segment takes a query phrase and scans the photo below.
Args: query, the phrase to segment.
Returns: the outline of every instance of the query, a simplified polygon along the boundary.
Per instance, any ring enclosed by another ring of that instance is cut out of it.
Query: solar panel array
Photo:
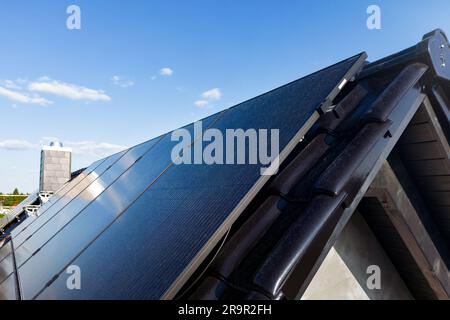
[[[9,210],[5,215],[4,213],[4,217],[0,217],[0,228],[4,228],[9,224],[14,223],[15,219],[19,217],[23,212],[25,207],[32,204],[37,200],[38,200],[38,192],[33,192],[25,199],[15,207],[11,210]]]
[[[260,175],[263,164],[215,165],[175,165],[172,160],[172,151],[177,144],[169,133],[92,164],[73,181],[62,188],[39,212],[39,217],[28,221],[14,232],[11,246],[0,249],[0,298],[16,298],[17,283],[20,284],[21,299],[157,299],[173,297],[192,273],[219,241],[249,202],[270,177]],[[349,81],[362,65],[365,56],[361,54],[204,119],[203,128],[214,129],[225,136],[228,129],[279,129],[280,161],[285,158],[318,118],[318,108],[331,102],[345,83]],[[81,268],[81,290],[69,290],[66,283],[69,276],[66,271],[71,264]],[[194,123],[184,127],[194,138],[184,151],[202,150],[207,144],[194,129]],[[246,148],[245,160],[251,158],[250,148]],[[238,152],[236,144],[233,152]]]

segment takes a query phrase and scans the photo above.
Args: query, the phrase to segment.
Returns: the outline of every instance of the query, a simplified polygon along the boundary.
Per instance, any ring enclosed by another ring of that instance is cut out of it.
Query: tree
[[[18,188],[15,188],[13,192],[13,195],[19,195],[20,194]]]

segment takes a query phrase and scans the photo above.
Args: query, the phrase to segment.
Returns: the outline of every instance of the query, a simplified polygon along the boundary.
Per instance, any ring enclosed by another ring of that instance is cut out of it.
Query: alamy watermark
[[[81,270],[79,266],[75,265],[71,265],[67,267],[66,272],[69,276],[66,281],[66,286],[68,290],[81,290]]]
[[[381,268],[377,265],[371,265],[367,267],[366,273],[370,275],[367,279],[366,284],[367,288],[370,290],[380,290],[381,288]]]
[[[381,8],[377,5],[371,5],[367,8],[366,12],[369,16],[367,19],[366,24],[368,29],[371,30],[379,30],[382,28],[381,23]]]
[[[172,132],[170,140],[179,142],[172,150],[171,156],[172,162],[176,165],[187,164],[202,165],[200,164],[213,165],[241,165],[245,164],[254,165],[261,165],[260,171],[261,175],[269,176],[277,174],[279,167],[279,129],[249,129],[245,130],[241,129],[226,129],[224,134],[222,131],[213,128],[203,131],[203,123],[201,121],[194,123],[193,136],[188,129],[179,129]],[[204,147],[205,142],[208,144]]]
[[[66,24],[67,29],[72,30],[80,30],[81,28],[81,10],[79,6],[75,5],[71,5],[67,7],[66,12],[66,13],[70,15],[67,17]]]

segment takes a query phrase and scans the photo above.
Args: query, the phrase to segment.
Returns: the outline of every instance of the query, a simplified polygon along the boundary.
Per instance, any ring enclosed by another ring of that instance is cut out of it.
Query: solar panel
[[[9,256],[5,257],[0,266],[0,283],[6,279],[13,271],[14,273],[14,268],[13,259],[12,255],[7,255]],[[7,243],[6,247],[10,247],[9,243],[8,245]]]
[[[72,180],[65,184],[53,194],[45,204],[39,209],[41,212],[46,211],[48,207],[55,203],[71,190],[82,181],[88,177],[90,173],[94,171],[101,163],[114,156],[115,158],[116,154],[115,155],[94,162],[90,166],[85,169],[78,175]]]
[[[36,191],[32,193],[18,205],[13,209],[11,213],[7,214],[11,217],[15,217],[21,214],[24,209],[24,207],[33,203],[38,199],[38,191]],[[9,254],[11,250],[9,246],[5,246],[1,248],[0,249],[0,261]],[[27,219],[18,226],[20,226],[28,220],[29,219]],[[14,230],[11,233],[12,236]]]
[[[0,300],[13,300],[17,299],[16,292],[16,280],[14,276],[15,275],[11,275],[2,282],[0,286]]]
[[[46,283],[91,240],[113,219],[116,210],[123,210],[143,192],[153,180],[157,178],[171,163],[171,149],[178,143],[172,140],[169,134],[134,148],[130,152],[130,157],[134,154],[133,161],[129,161],[128,166],[132,167],[128,170],[123,170],[124,166],[120,164],[114,165],[102,178],[109,176],[107,183],[91,185],[92,192],[98,195],[97,199],[89,204],[82,198],[86,197],[82,193],[72,203],[76,203],[76,208],[65,208],[48,224],[52,226],[43,228],[34,234],[32,238],[15,250],[23,291],[23,295],[25,299],[33,298]],[[212,122],[219,114],[215,114],[206,120],[206,124]],[[146,154],[142,153],[149,148],[150,144],[154,144]],[[193,126],[191,125],[187,128],[193,133]],[[40,275],[36,277],[36,270],[39,270]],[[77,206],[81,202],[84,206]],[[108,183],[114,183],[110,187]]]
[[[48,202],[43,205],[39,210],[40,212],[38,217],[28,217],[23,223],[19,225],[21,227],[15,229],[11,232],[12,236],[18,244],[16,247],[22,244],[24,238],[28,237],[51,218],[51,211],[53,213],[61,208],[61,206],[57,206],[53,207],[59,200],[70,198],[70,191],[72,191],[72,196],[76,193],[74,188],[78,186],[86,185],[86,182],[92,181],[92,176],[97,176],[103,173],[107,166],[102,168],[98,166],[103,163],[112,163],[121,157],[125,153],[124,151],[97,161],[92,164],[74,179],[55,192]],[[13,278],[12,275],[13,269],[11,251],[11,245],[5,245],[0,250],[0,285],[4,285],[15,282],[8,281],[9,277]],[[37,191],[20,204],[21,208],[37,200],[38,196],[38,192]],[[49,215],[43,214],[52,207],[55,210],[49,210]],[[36,222],[37,221],[36,225],[31,225]],[[63,201],[58,204],[63,204]],[[26,233],[22,233],[26,230]],[[6,282],[3,284],[2,281]]]
[[[106,161],[101,167],[104,167],[104,173],[91,182],[87,188],[83,191],[66,206],[44,224],[41,223],[38,229],[34,228],[35,230],[30,241],[20,244],[14,239],[16,262],[19,267],[30,258],[32,254],[38,250],[58,232],[68,223],[92,201],[96,198],[110,185],[136,162],[142,156],[154,146],[159,139],[154,139],[130,149],[130,150],[119,157],[119,159],[110,163]]]
[[[84,179],[60,198],[60,200],[56,202],[50,207],[39,215],[31,225],[27,227],[24,231],[17,235],[13,239],[14,245],[16,250],[31,236],[44,225],[63,209],[68,206],[83,192],[93,183],[99,179],[109,167],[121,158],[126,153],[124,151],[108,158],[97,167]]]
[[[10,246],[3,246],[0,250],[0,261],[1,261],[7,256],[11,253],[11,249]],[[1,279],[0,281],[1,283]]]
[[[51,206],[51,210],[49,207],[48,215],[46,211],[40,216],[34,219],[28,219],[33,222],[26,229],[21,232],[12,240],[15,245],[15,250],[21,247],[22,243],[26,240],[37,230],[38,230],[50,220],[56,212],[62,208],[66,202],[71,200],[71,193],[77,194],[77,193],[81,192],[75,188],[69,191],[62,199],[66,199],[66,201],[59,202],[59,205]],[[8,276],[14,271],[9,267],[11,264],[11,246],[7,245],[7,246],[2,247],[1,251],[0,260],[0,268],[2,271],[3,277],[0,278],[0,283]],[[93,170],[94,176],[97,176],[102,173],[107,167],[109,165],[119,158],[124,152],[109,158],[104,162],[102,162],[106,165],[102,168],[97,168],[93,165],[96,170]],[[84,182],[77,185],[79,187],[88,184],[93,181],[92,177],[91,179],[85,179]]]
[[[62,201],[53,203],[56,205],[48,207],[49,210],[44,212],[38,217],[34,219],[28,219],[33,222],[29,224],[26,229],[19,233],[11,240],[14,244],[15,251],[16,250],[21,247],[24,241],[28,239],[35,231],[40,229],[49,219],[65,205],[76,195],[81,192],[75,188],[62,197]],[[0,251],[0,269],[4,271],[5,275],[4,279],[0,278],[0,284],[13,270],[9,268],[11,256],[11,250],[10,246],[3,246]],[[106,166],[103,168],[103,172],[105,170],[107,165],[112,163],[120,157],[123,152],[107,159],[107,161],[103,162]],[[93,181],[91,176],[91,179],[85,179],[76,186],[81,188],[86,187],[86,185]],[[96,172],[94,169],[93,173],[98,172],[100,175],[102,172],[102,168],[98,167]],[[7,269],[10,273],[5,273]],[[10,259],[5,259],[6,256]],[[95,173],[94,176],[98,176]]]
[[[21,213],[27,205],[31,205],[33,203],[37,200],[39,195],[38,191],[36,191],[32,193],[25,199],[14,208],[10,214],[10,216],[16,216],[20,214],[22,214]]]
[[[167,135],[151,152],[122,176],[25,264],[19,269],[25,298],[81,299],[148,299],[171,298],[208,254],[254,196],[269,178],[261,175],[261,164],[248,165],[171,165],[170,154],[174,144]],[[329,105],[346,82],[350,80],[362,65],[366,55],[361,54],[229,109],[216,119],[212,127],[225,134],[227,129],[280,129],[280,160],[284,159],[318,118],[317,108]],[[83,290],[67,290],[65,269],[72,264],[79,266],[83,273]],[[204,143],[200,140],[195,142],[197,146]],[[252,156],[246,151],[246,158]]]
[[[58,201],[69,191],[79,184],[83,180],[105,159],[96,161],[87,168],[79,175],[74,179],[66,184],[53,194],[45,204],[44,204],[38,209],[37,216],[40,216]],[[30,225],[36,221],[38,217],[29,217],[10,233],[13,237],[17,237],[20,233]]]

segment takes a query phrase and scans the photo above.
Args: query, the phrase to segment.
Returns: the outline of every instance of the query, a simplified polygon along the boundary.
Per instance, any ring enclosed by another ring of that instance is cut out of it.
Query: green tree
[[[13,192],[13,195],[20,195],[20,193],[18,189],[19,188],[15,188]]]

